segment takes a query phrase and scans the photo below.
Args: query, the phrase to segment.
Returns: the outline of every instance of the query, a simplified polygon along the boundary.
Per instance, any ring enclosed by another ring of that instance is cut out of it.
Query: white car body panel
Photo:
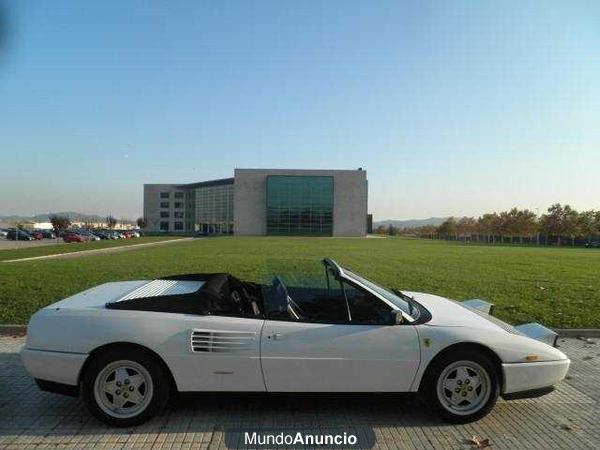
[[[88,356],[87,354],[72,353],[27,349],[29,348],[25,347],[21,350],[21,358],[28,373],[32,374],[36,378],[51,381],[68,385],[77,385],[80,372]]]
[[[540,362],[558,361],[568,369],[570,362],[565,354],[553,347],[525,336],[508,331],[511,327],[493,318],[487,319],[456,302],[435,295],[412,292],[407,293],[431,312],[432,318],[429,322],[418,326],[421,342],[428,338],[429,346],[422,345],[421,364],[411,391],[416,391],[428,364],[440,351],[454,344],[463,343],[474,343],[486,347],[496,354],[503,364],[504,382],[502,393],[512,393],[554,384],[564,378],[564,374],[560,377],[560,371],[556,372],[549,366],[542,366]],[[528,372],[530,379],[530,386],[517,382],[520,371]],[[506,376],[505,364],[518,364],[510,367],[513,376]],[[537,362],[526,362],[529,355],[537,355]],[[543,384],[545,379],[552,379],[551,383]]]
[[[352,325],[291,322],[267,320],[264,327],[262,343],[262,364],[267,390],[273,392],[344,392],[348,391],[369,392],[400,392],[409,390],[419,365],[420,357],[418,336],[414,326]]]
[[[130,343],[144,346],[157,354],[169,367],[177,387],[181,391],[380,392],[417,391],[426,368],[438,353],[454,344],[473,343],[486,347],[498,357],[502,366],[504,382],[501,393],[513,393],[552,385],[564,378],[569,365],[567,356],[551,346],[519,334],[507,324],[474,312],[455,302],[431,294],[407,293],[431,312],[432,318],[425,324],[379,325],[325,324],[229,317],[192,315],[149,311],[106,309],[105,303],[122,298],[148,284],[150,280],[105,283],[41,309],[30,320],[26,345],[22,353],[26,368],[35,378],[72,385],[77,384],[83,364],[92,351],[107,344]],[[536,355],[537,361],[527,362],[530,355]]]
[[[169,367],[179,391],[265,391],[264,384],[260,367],[259,350],[259,338],[263,320],[213,316],[197,316],[145,311],[111,310],[104,307],[106,301],[117,299],[146,284],[148,280],[144,281],[108,283],[83,292],[38,311],[30,320],[25,350],[23,351],[24,359],[31,361],[33,356],[28,350],[85,355],[102,346],[117,342],[130,343],[144,346],[158,354]],[[223,330],[255,333],[256,337],[251,348],[241,353],[192,352],[191,335],[193,329],[212,330],[216,331]],[[65,375],[50,378],[46,370],[41,371],[39,366],[29,362],[27,366],[30,373],[36,378],[64,383]]]

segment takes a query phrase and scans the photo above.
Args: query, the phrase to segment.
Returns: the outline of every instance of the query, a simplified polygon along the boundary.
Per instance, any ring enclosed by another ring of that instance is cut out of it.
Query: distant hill
[[[432,218],[422,219],[396,220],[388,220],[378,221],[373,223],[373,227],[374,229],[382,225],[386,226],[392,225],[398,228],[414,228],[427,225],[431,225],[438,226],[446,220],[446,218],[436,217],[430,217]]]

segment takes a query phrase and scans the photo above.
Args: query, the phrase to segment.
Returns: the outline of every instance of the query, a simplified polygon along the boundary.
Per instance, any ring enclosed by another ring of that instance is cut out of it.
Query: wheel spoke
[[[119,382],[122,384],[126,378],[127,379],[129,375],[126,369],[122,367],[120,367],[115,370],[115,382]]]
[[[117,390],[117,387],[114,381],[109,381],[111,382],[105,382],[103,388],[105,393],[110,393],[108,394],[114,395],[116,390]]]
[[[457,380],[461,380],[463,381],[469,378],[470,378],[470,376],[466,368],[461,366],[456,370],[457,374],[456,376]]]
[[[481,380],[479,376],[475,375],[475,376],[470,377],[470,384],[473,388],[474,390],[481,385]]]
[[[143,399],[143,395],[138,392],[140,391],[135,390],[130,392],[129,391],[129,396],[126,400],[130,402],[137,405],[137,404],[141,403]]]
[[[467,397],[466,397],[470,403],[473,403],[477,401],[479,396],[478,395],[475,389],[467,393]]]
[[[122,408],[125,402],[125,399],[120,395],[114,395],[112,399],[113,410],[114,410]]]
[[[458,406],[462,400],[463,398],[460,393],[457,393],[453,391],[452,394],[450,401],[453,406]]]
[[[457,385],[456,386],[456,381],[457,380],[453,379],[446,378],[443,384],[444,388],[450,390],[454,392],[455,389]]]
[[[138,374],[136,374],[129,377],[130,383],[130,385],[137,389],[140,386],[144,383],[144,379],[142,375]]]

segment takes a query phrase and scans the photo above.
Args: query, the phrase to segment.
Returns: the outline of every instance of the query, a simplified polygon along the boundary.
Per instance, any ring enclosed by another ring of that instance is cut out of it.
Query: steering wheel
[[[279,312],[287,311],[290,316],[296,320],[300,320],[304,318],[304,315],[301,309],[297,304],[291,297],[282,279],[278,276],[276,276],[273,281],[273,287],[275,291],[276,297],[276,304],[274,305]]]

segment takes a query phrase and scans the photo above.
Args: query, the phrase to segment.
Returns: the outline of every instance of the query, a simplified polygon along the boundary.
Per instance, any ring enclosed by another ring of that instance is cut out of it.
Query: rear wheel
[[[499,393],[499,379],[496,368],[491,360],[478,352],[470,350],[457,350],[434,361],[425,381],[424,394],[430,404],[444,420],[454,423],[463,423],[477,420],[489,413],[496,403]]]
[[[122,426],[138,425],[146,421],[164,407],[168,399],[170,388],[170,380],[161,364],[152,356],[138,351],[126,349],[122,350],[110,350],[97,356],[92,360],[83,377],[82,394],[84,402],[92,414],[102,421],[111,425]]]

